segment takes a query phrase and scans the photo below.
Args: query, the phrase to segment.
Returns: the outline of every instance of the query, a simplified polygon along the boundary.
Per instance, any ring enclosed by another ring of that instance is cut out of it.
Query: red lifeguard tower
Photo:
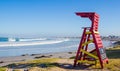
[[[76,15],[84,18],[88,18],[90,19],[92,24],[91,23],[91,27],[84,27],[83,30],[84,28],[83,33],[81,39],[81,41],[78,48],[74,62],[74,66],[76,66],[78,64],[84,63],[93,64],[100,63],[102,69],[103,67],[103,63],[108,63],[108,59],[106,55],[105,50],[103,47],[102,41],[100,35],[98,31],[98,27],[99,15],[94,12],[80,12],[76,13]],[[95,48],[90,51],[88,50],[89,46],[87,46],[91,43],[93,43],[95,46]]]

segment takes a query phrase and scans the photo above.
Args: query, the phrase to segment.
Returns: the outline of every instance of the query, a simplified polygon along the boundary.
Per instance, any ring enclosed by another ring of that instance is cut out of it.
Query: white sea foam
[[[43,40],[47,40],[47,38],[37,38],[31,39],[27,38],[29,39],[25,38],[24,40],[24,38],[20,38],[19,41],[38,41]]]
[[[8,38],[8,41],[11,42],[15,42],[17,40],[14,38]]]
[[[38,41],[26,42],[2,42],[0,43],[0,47],[13,46],[24,46],[37,45],[41,45],[52,44],[61,43],[67,41],[69,41],[69,39],[63,39],[61,40],[50,40],[42,41]]]

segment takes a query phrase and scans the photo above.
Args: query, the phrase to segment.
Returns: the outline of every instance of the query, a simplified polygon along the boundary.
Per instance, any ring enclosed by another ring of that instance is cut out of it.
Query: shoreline
[[[72,57],[76,55],[76,51],[69,51],[65,52],[57,52],[47,53],[33,54],[23,54],[19,56],[10,56],[0,57],[0,67],[8,65],[14,63],[25,61],[37,59],[42,58],[63,58],[70,59],[68,58]],[[109,48],[111,48],[110,46]]]
[[[76,55],[76,52],[74,51],[70,52],[57,52],[53,53],[39,54],[33,54],[29,55],[25,54],[20,56],[14,56],[4,57],[0,57],[0,67],[5,66],[10,64],[19,62],[32,60],[36,59],[45,58],[66,58],[67,59]]]

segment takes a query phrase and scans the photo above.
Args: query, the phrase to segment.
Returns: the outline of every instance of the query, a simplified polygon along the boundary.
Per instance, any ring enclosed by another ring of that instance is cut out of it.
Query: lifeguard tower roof
[[[98,18],[99,18],[99,15],[97,13],[93,12],[76,12],[76,15],[81,17],[88,18],[92,21],[94,16]]]

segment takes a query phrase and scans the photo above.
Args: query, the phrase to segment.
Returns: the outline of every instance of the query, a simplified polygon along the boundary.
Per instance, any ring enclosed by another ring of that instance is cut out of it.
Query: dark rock
[[[2,61],[0,61],[0,63],[5,63]]]
[[[37,58],[42,58],[47,57],[43,55],[41,56],[34,57]]]

